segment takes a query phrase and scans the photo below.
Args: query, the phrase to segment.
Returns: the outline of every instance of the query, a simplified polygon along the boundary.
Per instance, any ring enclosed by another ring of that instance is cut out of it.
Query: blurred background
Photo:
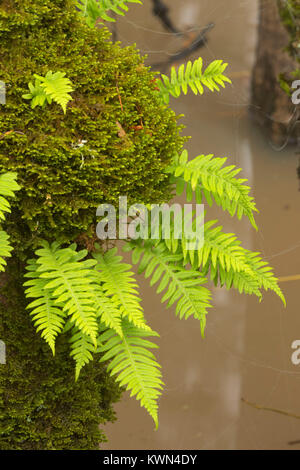
[[[300,366],[292,363],[292,343],[300,338],[300,280],[284,280],[281,285],[287,300],[287,309],[274,294],[265,294],[263,301],[230,291],[213,287],[213,309],[209,311],[205,339],[201,338],[198,324],[191,319],[185,322],[176,318],[172,309],[166,310],[148,284],[139,278],[146,317],[153,328],[160,333],[158,358],[162,366],[166,387],[160,402],[160,425],[158,431],[154,431],[151,419],[135,400],[124,394],[122,401],[116,407],[118,421],[105,429],[109,442],[101,448],[109,449],[300,449],[300,421],[296,418],[258,407],[270,408],[300,415]],[[180,121],[186,126],[185,133],[193,138],[186,144],[191,157],[211,153],[217,156],[229,156],[229,162],[243,168],[243,175],[249,179],[260,213],[257,217],[259,232],[255,232],[247,221],[236,221],[214,207],[208,210],[207,219],[219,219],[227,232],[235,232],[245,247],[262,253],[265,259],[273,265],[277,276],[283,278],[300,274],[300,197],[297,170],[298,165],[297,144],[288,125],[291,119],[289,115],[290,98],[284,99],[274,111],[274,88],[264,81],[262,67],[277,74],[277,55],[269,51],[274,60],[266,64],[268,54],[260,57],[267,40],[261,44],[265,31],[258,26],[267,3],[250,0],[163,0],[173,25],[167,29],[153,11],[154,1],[144,0],[144,5],[130,5],[130,12],[113,27],[114,38],[125,44],[136,43],[142,54],[147,56],[146,64],[168,73],[170,62],[179,63],[202,56],[205,63],[221,58],[229,63],[228,73],[233,83],[219,94],[206,92],[201,98],[192,94],[170,102],[177,113],[186,115]],[[172,56],[176,53],[190,47],[205,27],[211,23],[215,26],[206,33],[207,42],[202,47],[176,62]],[[272,39],[279,52],[283,49],[279,37]],[[254,90],[258,88],[262,92],[260,97]],[[268,96],[268,104],[261,103]],[[184,35],[175,32],[184,31]],[[252,406],[243,399],[257,406]]]

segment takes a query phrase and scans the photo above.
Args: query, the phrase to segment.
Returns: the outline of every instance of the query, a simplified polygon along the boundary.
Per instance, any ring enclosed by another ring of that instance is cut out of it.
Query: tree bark
[[[260,0],[260,12],[259,33],[257,49],[257,58],[253,73],[252,82],[252,101],[251,112],[258,124],[263,127],[266,132],[269,139],[276,145],[281,146],[288,143],[296,143],[299,132],[299,127],[297,124],[297,110],[290,97],[281,87],[279,81],[279,76],[282,74],[288,75],[299,67],[297,62],[290,56],[286,50],[290,40],[288,31],[286,30],[281,21],[276,0]]]

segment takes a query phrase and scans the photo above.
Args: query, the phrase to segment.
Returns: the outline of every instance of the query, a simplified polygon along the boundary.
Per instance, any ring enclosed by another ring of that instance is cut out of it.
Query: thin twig
[[[20,134],[21,135],[26,135],[22,132],[13,130],[9,130],[11,131],[8,131],[0,135],[0,140],[4,138],[6,136],[11,134],[12,133]]]
[[[122,101],[119,89],[118,84],[116,84],[116,88],[118,93],[118,96],[122,112],[123,112],[124,108],[123,110],[123,107]]]
[[[256,409],[266,411],[274,412],[280,414],[297,419],[300,419],[300,416],[286,411],[274,408],[267,407],[250,402],[247,400],[243,398],[241,398],[241,401],[246,404]]]

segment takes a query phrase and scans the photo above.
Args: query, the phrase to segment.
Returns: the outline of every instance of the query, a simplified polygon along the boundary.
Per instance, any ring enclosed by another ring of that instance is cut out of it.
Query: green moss
[[[123,48],[118,44],[109,43],[109,34],[105,28],[91,30],[84,22],[74,8],[74,1],[60,0],[43,1],[23,0],[0,1],[0,49],[1,61],[4,65],[0,78],[7,85],[7,105],[0,108],[0,135],[13,130],[0,140],[0,171],[17,170],[23,190],[17,195],[8,229],[19,252],[30,246],[38,237],[68,241],[89,230],[95,220],[96,207],[103,202],[117,204],[119,195],[127,195],[129,202],[159,203],[170,199],[171,192],[167,178],[163,171],[168,164],[174,152],[182,147],[183,140],[180,136],[176,117],[173,111],[161,105],[155,89],[154,75],[143,65],[143,61],[134,47]],[[74,85],[73,101],[69,104],[66,116],[58,105],[54,104],[32,110],[29,103],[22,98],[34,73],[45,75],[48,70],[65,72]],[[120,138],[117,122],[121,124],[127,136]],[[76,148],[81,140],[88,141],[84,147]]]

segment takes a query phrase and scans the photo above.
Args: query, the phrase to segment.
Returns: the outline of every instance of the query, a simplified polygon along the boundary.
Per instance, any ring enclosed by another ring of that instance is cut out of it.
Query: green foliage
[[[177,73],[176,68],[172,66],[171,73],[171,78],[163,74],[161,76],[162,80],[157,81],[160,92],[163,101],[168,105],[170,96],[171,95],[176,98],[180,96],[182,90],[185,95],[190,87],[196,96],[199,92],[202,96],[204,92],[204,86],[213,92],[221,90],[218,85],[225,88],[225,82],[231,83],[231,80],[223,74],[228,65],[221,60],[216,60],[210,63],[208,67],[203,72],[203,62],[201,57],[193,62],[189,61],[186,66],[183,63],[179,68]]]
[[[69,356],[69,334],[60,335],[56,343],[56,354],[54,358],[46,344],[35,331],[25,309],[26,305],[22,286],[18,279],[20,268],[16,259],[10,259],[7,271],[1,278],[0,337],[6,343],[6,365],[0,365],[0,450],[99,450],[99,444],[107,441],[102,428],[106,422],[116,420],[111,404],[119,399],[121,391],[113,379],[107,374],[105,364],[100,364],[101,354],[95,353],[95,361],[86,365],[78,381],[74,382],[74,362]]]
[[[70,94],[73,90],[71,81],[65,77],[65,73],[59,72],[53,73],[52,71],[48,71],[45,78],[35,74],[34,77],[36,78],[34,86],[30,81],[29,86],[30,94],[24,94],[22,98],[31,100],[31,105],[33,109],[37,106],[43,106],[47,103],[50,104],[54,101],[60,105],[65,113],[67,104],[72,98]]]
[[[203,195],[211,206],[214,198],[215,202],[225,210],[229,212],[231,216],[237,215],[238,219],[241,219],[243,215],[246,215],[255,229],[257,229],[253,213],[257,211],[253,197],[249,195],[250,187],[244,184],[248,180],[235,177],[242,171],[234,165],[223,167],[228,158],[218,158],[211,155],[201,155],[188,162],[188,153],[185,149],[181,155],[175,155],[173,163],[167,171],[175,177],[171,180],[176,183],[176,191],[178,195],[181,195],[186,185],[187,200],[191,202],[195,191],[197,203],[202,203]]]
[[[144,319],[143,310],[140,304],[141,300],[138,294],[137,288],[138,286],[134,278],[134,274],[130,270],[131,266],[122,262],[122,257],[116,255],[117,247],[103,254],[99,253],[93,255],[97,262],[96,269],[98,272],[98,278],[106,295],[110,297],[111,302],[117,306],[122,317],[125,317],[137,327],[143,329],[148,329]]]
[[[95,27],[97,20],[101,19],[106,21],[113,22],[116,20],[108,16],[107,12],[111,11],[119,15],[124,16],[124,11],[127,12],[128,10],[126,3],[135,3],[142,4],[141,0],[78,0],[77,7],[81,12],[86,19],[87,24],[91,27]]]
[[[31,280],[26,283],[27,290],[25,292],[28,298],[34,298],[35,300],[25,307],[32,310],[31,313],[37,332],[41,331],[41,335],[49,345],[54,355],[55,353],[55,340],[58,334],[62,331],[64,324],[64,318],[66,315],[61,308],[58,307],[55,303],[52,295],[52,291],[46,288],[48,281],[39,277],[39,273],[37,272],[38,266],[37,262],[34,260],[29,260],[28,263],[27,268],[29,272],[24,276],[32,278]]]
[[[139,263],[139,273],[144,273],[146,279],[150,278],[150,285],[152,286],[158,283],[157,294],[165,291],[162,302],[167,301],[167,308],[176,303],[176,314],[182,319],[187,319],[191,316],[200,321],[202,334],[204,334],[207,310],[210,306],[210,301],[211,295],[209,290],[203,286],[207,279],[196,270],[192,269],[187,269],[184,262],[183,255],[176,250],[176,253],[172,254],[163,241],[155,247],[153,240],[149,240],[143,244],[139,242],[132,242],[125,248],[127,251],[133,249],[132,259],[134,263]]]
[[[20,190],[20,187],[16,181],[17,177],[16,173],[8,172],[0,175],[0,221],[4,222],[6,213],[11,213],[11,207],[9,201],[6,199],[9,197],[15,197],[15,193]],[[0,229],[0,272],[5,270],[6,262],[5,257],[10,257],[11,255],[12,248],[9,242],[9,238],[8,234],[4,231]]]
[[[15,193],[21,189],[19,185],[16,180],[17,180],[17,174],[12,172],[8,172],[0,175],[0,220],[4,221],[5,217],[5,213],[11,213],[11,206],[6,197],[15,197]]]
[[[112,376],[117,376],[116,380],[120,383],[120,386],[126,386],[126,389],[131,391],[131,395],[136,397],[154,420],[156,427],[158,427],[158,405],[157,401],[160,395],[163,384],[161,377],[160,367],[150,349],[158,347],[154,343],[145,338],[153,336],[158,336],[157,333],[138,328],[124,319],[122,325],[123,334],[121,338],[114,330],[110,329],[101,334],[98,339],[99,346],[98,351],[105,354],[100,361],[110,361],[108,368]]]
[[[11,256],[11,252],[13,249],[10,244],[9,241],[9,237],[5,231],[1,230],[0,233],[0,272],[1,272],[5,271],[5,267],[7,263],[5,259],[6,258]]]
[[[27,305],[37,330],[49,345],[54,355],[56,339],[59,333],[71,330],[71,355],[76,363],[76,380],[78,379],[81,369],[92,360],[95,353],[95,338],[99,330],[98,340],[99,352],[105,352],[102,361],[118,356],[110,364],[108,368],[112,375],[118,374],[118,381],[127,386],[148,411],[157,425],[157,405],[158,391],[161,387],[160,373],[157,372],[159,366],[155,361],[153,355],[145,347],[153,348],[152,344],[142,338],[156,335],[145,323],[135,280],[128,264],[122,263],[122,257],[116,255],[116,248],[104,253],[94,253],[94,260],[88,259],[83,260],[87,254],[86,250],[76,251],[75,245],[62,249],[56,242],[51,245],[43,241],[43,248],[36,251],[36,259],[29,261],[27,267],[28,273],[24,276],[31,279],[24,283],[26,297],[36,299]],[[178,275],[184,286],[183,277]],[[170,305],[175,300],[170,299]]]
[[[73,328],[72,335],[70,339],[71,346],[71,350],[70,354],[76,362],[75,375],[75,380],[77,381],[79,377],[82,368],[87,364],[94,358],[93,355],[95,352],[95,345],[90,336],[87,335],[77,328]]]
[[[39,329],[44,330],[45,339],[50,338],[49,346],[53,349],[54,331],[60,332],[62,325],[62,320],[65,316],[69,317],[71,323],[90,338],[96,344],[97,329],[96,314],[93,304],[93,295],[94,293],[91,281],[89,277],[89,269],[97,263],[93,260],[81,260],[87,253],[86,249],[77,253],[73,247],[63,249],[55,242],[50,246],[46,241],[41,249],[36,251],[36,261],[30,261],[26,277],[32,278],[23,285],[30,287],[26,292],[27,297],[37,297],[42,304],[41,307],[36,309],[33,317],[34,321],[41,321],[42,310],[45,305],[50,308],[44,309],[44,322],[40,325]],[[57,308],[53,308],[55,304],[62,307],[57,313]],[[28,307],[30,308],[35,307],[36,301]],[[50,293],[50,306],[47,294]],[[43,280],[47,282],[42,283]]]
[[[170,240],[164,240],[161,242],[173,256],[178,256],[178,262],[181,258],[180,264],[187,269],[190,265],[195,273],[200,271],[202,277],[209,275],[216,285],[224,286],[228,289],[235,287],[240,293],[253,294],[262,299],[262,290],[271,290],[277,294],[285,305],[285,299],[280,289],[276,278],[271,267],[262,259],[260,254],[246,249],[241,246],[241,243],[233,233],[225,233],[222,226],[216,225],[218,220],[210,221],[204,223],[203,218],[193,219],[193,229],[196,230],[196,222],[198,226],[203,225],[203,243],[195,250],[190,248],[187,240],[184,236],[179,240],[174,240],[174,230],[172,231]],[[135,249],[137,253],[142,252],[144,248],[139,247]],[[129,246],[133,248],[137,242],[131,242]],[[135,255],[132,260],[135,261]]]

